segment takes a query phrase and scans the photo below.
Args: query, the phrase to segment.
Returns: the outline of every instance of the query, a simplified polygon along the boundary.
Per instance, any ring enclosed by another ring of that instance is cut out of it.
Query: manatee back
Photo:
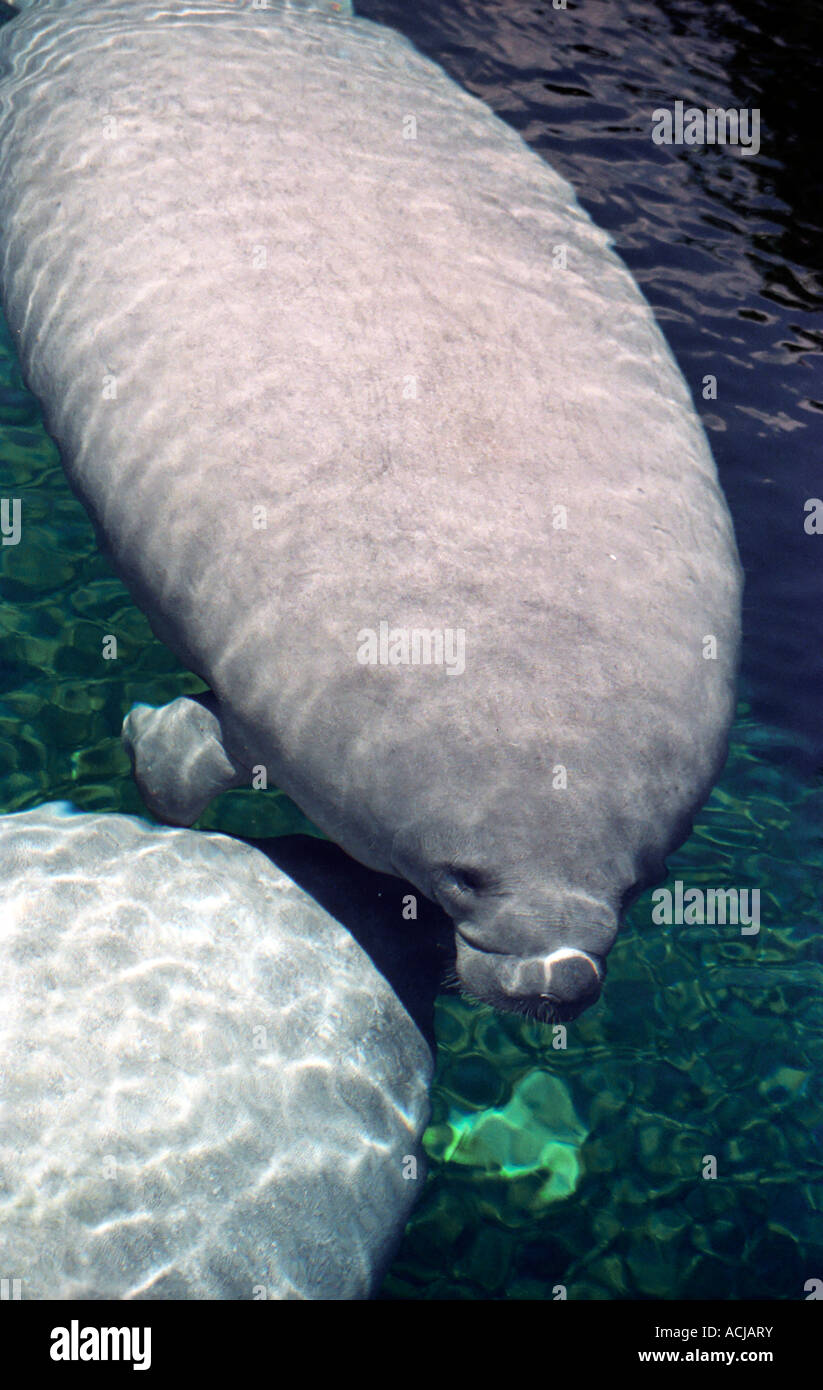
[[[0,34],[0,219],[5,239],[0,285],[28,382],[41,399],[70,477],[123,576],[160,635],[211,685],[229,712],[234,750],[246,764],[261,762],[333,837],[388,867],[386,846],[401,784],[410,802],[424,787],[502,803],[564,762],[581,775],[557,827],[572,864],[621,838],[631,846],[666,845],[718,770],[731,712],[738,637],[740,577],[731,525],[690,395],[638,288],[563,181],[508,128],[401,37],[363,20],[276,5],[141,0],[72,0],[32,10]],[[457,681],[435,667],[392,673],[356,665],[357,635],[384,620],[399,628],[462,628],[467,634],[466,672]],[[701,660],[704,635],[717,638],[718,660]]]

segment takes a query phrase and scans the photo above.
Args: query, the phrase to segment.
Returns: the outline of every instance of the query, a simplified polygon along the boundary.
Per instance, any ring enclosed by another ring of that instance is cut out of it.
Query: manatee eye
[[[457,889],[460,893],[481,893],[488,884],[488,879],[482,870],[467,866],[452,866],[446,869],[445,876],[446,884]]]

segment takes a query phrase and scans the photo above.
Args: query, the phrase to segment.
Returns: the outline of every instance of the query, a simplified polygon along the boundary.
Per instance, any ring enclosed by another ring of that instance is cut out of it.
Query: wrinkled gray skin
[[[636,285],[565,183],[508,128],[397,35],[363,20],[238,3],[129,0],[45,0],[0,34],[2,293],[25,373],[108,553],[158,634],[212,689],[211,714],[171,707],[169,725],[141,710],[126,726],[139,781],[156,813],[189,822],[216,791],[264,769],[330,837],[367,865],[407,877],[455,919],[458,976],[469,994],[546,1018],[572,1016],[597,996],[626,897],[659,876],[723,764],[732,709],[739,631],[740,571],[729,517],[687,388]],[[390,627],[465,630],[465,667],[357,664],[358,633]]]

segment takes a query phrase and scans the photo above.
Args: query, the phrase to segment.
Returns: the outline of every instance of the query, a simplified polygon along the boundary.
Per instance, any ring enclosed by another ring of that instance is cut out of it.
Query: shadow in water
[[[298,884],[351,933],[398,996],[430,1046],[434,1049],[434,1000],[443,987],[444,977],[453,966],[455,951],[452,925],[445,913],[403,880],[365,868],[331,842],[304,835],[291,835],[273,839],[248,841]],[[410,894],[416,901],[417,920],[403,919],[403,899]]]

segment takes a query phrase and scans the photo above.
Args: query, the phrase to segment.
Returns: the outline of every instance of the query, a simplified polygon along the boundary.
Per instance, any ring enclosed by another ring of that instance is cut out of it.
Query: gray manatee
[[[125,730],[139,782],[158,815],[189,824],[219,789],[265,777],[285,790],[327,835],[366,865],[407,878],[455,921],[458,979],[471,996],[544,1019],[572,1017],[597,996],[625,902],[664,872],[665,855],[684,839],[725,758],[738,654],[741,575],[729,515],[688,389],[638,287],[566,183],[485,107],[400,36],[337,7],[223,0],[35,0],[0,32],[0,288],[24,372],[106,551],[160,638],[210,686],[207,700],[132,714]]]
[[[221,835],[154,827],[129,816],[76,814],[64,802],[0,818],[0,1069],[2,1076],[0,1267],[21,1275],[25,1299],[353,1299],[375,1294],[423,1183],[421,1137],[428,1120],[432,1055],[409,1014],[341,919],[258,849]],[[366,893],[333,893],[346,921],[363,926],[378,913]],[[335,879],[333,856],[320,852],[321,882]]]

